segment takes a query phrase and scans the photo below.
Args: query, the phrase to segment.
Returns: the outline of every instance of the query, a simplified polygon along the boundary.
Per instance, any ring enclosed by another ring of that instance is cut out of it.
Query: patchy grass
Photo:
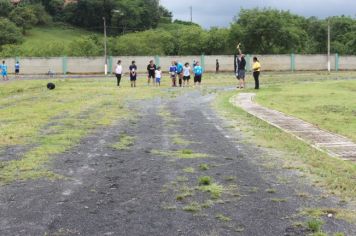
[[[270,194],[275,193],[276,193],[276,189],[272,188],[264,190],[268,193],[272,193]]]
[[[342,197],[346,197],[351,200],[356,198],[356,179],[353,177],[356,176],[356,166],[353,162],[348,162],[335,158],[331,158],[326,154],[317,150],[298,140],[294,137],[248,114],[241,109],[230,104],[229,99],[237,92],[225,92],[219,94],[213,106],[224,116],[240,127],[247,141],[256,145],[268,148],[273,148],[288,154],[284,155],[275,161],[281,165],[285,164],[304,173],[311,178],[315,180],[317,185],[325,188],[331,193]]]
[[[209,170],[210,168],[208,164],[203,163],[199,165],[199,169],[203,171]]]
[[[183,210],[189,212],[196,213],[202,210],[202,209],[201,205],[197,202],[191,202],[190,204],[183,207]]]
[[[285,198],[271,198],[270,200],[273,202],[279,203],[286,202],[287,202],[287,199]]]
[[[216,217],[216,219],[220,220],[218,221],[226,222],[230,222],[232,219],[231,218],[226,216],[222,214],[217,214]]]
[[[184,149],[182,150],[174,151],[152,150],[151,152],[152,154],[165,157],[168,157],[182,159],[191,159],[202,158],[206,158],[210,156],[208,154],[200,153],[196,153],[189,149]]]
[[[315,233],[319,233],[321,230],[322,226],[324,223],[323,221],[316,219],[312,219],[308,221],[307,224],[308,229]]]
[[[183,171],[186,173],[195,173],[195,169],[192,167],[186,167],[188,168],[184,168]]]
[[[0,184],[10,183],[17,180],[26,180],[46,177],[51,179],[61,177],[50,171],[50,162],[53,156],[60,154],[78,144],[80,140],[94,130],[102,128],[135,116],[135,111],[127,109],[125,103],[129,100],[137,100],[155,97],[164,94],[159,90],[154,90],[147,88],[137,88],[136,93],[132,93],[132,89],[124,85],[118,94],[114,80],[90,79],[56,80],[56,89],[52,91],[47,90],[46,85],[48,81],[40,80],[24,80],[20,82],[14,81],[2,84],[0,88],[0,149],[16,145],[25,145],[31,148],[19,159],[0,162],[1,169],[0,174]]]
[[[211,184],[212,182],[212,178],[209,176],[202,176],[201,178],[200,176],[198,180],[199,184],[199,185],[203,185],[206,186]]]
[[[126,134],[122,134],[121,136],[120,134],[119,142],[113,145],[114,148],[118,150],[127,150],[132,146],[134,145],[135,137],[130,136]]]
[[[340,208],[307,208],[309,209],[305,209],[300,212],[303,215],[309,216],[310,217],[319,218],[324,216],[325,218],[328,214],[332,214],[332,217],[352,223],[356,222],[356,212],[355,210],[351,210]]]
[[[213,183],[209,185],[205,185],[199,186],[199,190],[210,193],[212,199],[215,199],[213,200],[219,199],[224,191],[224,187],[223,186],[216,183]]]
[[[191,144],[192,142],[188,140],[184,139],[183,139],[181,135],[174,135],[172,138],[172,140],[173,144],[177,145],[186,146]]]

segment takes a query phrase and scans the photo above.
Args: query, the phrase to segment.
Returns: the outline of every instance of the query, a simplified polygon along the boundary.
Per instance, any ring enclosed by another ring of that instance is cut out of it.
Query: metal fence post
[[[157,54],[155,57],[155,64],[158,66],[156,67],[160,66],[160,58]]]
[[[246,56],[246,71],[250,72],[251,70],[251,56],[252,55],[248,54]]]
[[[205,55],[203,54],[202,53],[200,63],[203,70],[205,71]]]
[[[335,71],[338,72],[339,70],[339,55],[337,52],[335,55]]]
[[[68,65],[68,61],[66,56],[63,56],[62,59],[62,69],[63,75],[66,75],[67,73]]]
[[[296,68],[295,63],[295,54],[293,53],[290,55],[291,59],[291,71],[294,72]]]
[[[108,71],[109,69],[109,74],[112,74],[113,70],[113,58],[111,55],[109,58],[109,63],[108,68],[109,66]]]

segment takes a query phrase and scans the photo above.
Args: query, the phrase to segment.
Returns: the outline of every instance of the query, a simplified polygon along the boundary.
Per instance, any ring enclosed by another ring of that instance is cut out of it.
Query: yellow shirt
[[[253,66],[253,71],[261,71],[261,65],[258,61],[254,63]]]

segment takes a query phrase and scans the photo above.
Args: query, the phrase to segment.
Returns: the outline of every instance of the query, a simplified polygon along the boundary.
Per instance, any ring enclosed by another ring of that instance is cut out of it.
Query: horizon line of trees
[[[76,39],[66,46],[57,42],[49,42],[40,49],[23,49],[20,45],[23,40],[23,36],[32,26],[50,24],[54,22],[62,22],[96,32],[103,32],[102,15],[106,17],[109,35],[108,40],[108,55],[162,55],[235,54],[237,42],[241,42],[243,51],[252,54],[286,54],[293,53],[314,54],[327,53],[327,28],[329,21],[332,29],[331,38],[331,52],[342,54],[356,54],[356,19],[345,16],[337,16],[324,19],[313,17],[308,18],[285,11],[267,8],[261,9],[241,9],[228,28],[213,27],[207,31],[197,24],[178,20],[172,22],[172,13],[160,5],[158,0],[80,0],[76,3],[70,3],[64,6],[64,0],[25,0],[20,6],[15,7],[5,0],[0,0],[0,14],[5,17],[0,18],[0,33],[1,56],[96,56],[103,55],[103,38],[97,33]]]

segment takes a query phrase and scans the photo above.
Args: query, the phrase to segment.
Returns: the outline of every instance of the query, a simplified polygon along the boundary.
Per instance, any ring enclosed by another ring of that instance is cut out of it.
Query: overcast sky
[[[315,16],[321,18],[338,15],[346,15],[354,17],[356,16],[356,0],[161,0],[161,4],[173,12],[174,19],[186,20],[190,20],[190,12],[189,7],[193,6],[193,21],[201,25],[206,28],[210,28],[212,26],[228,26],[241,8],[247,9],[257,7],[268,7],[286,10],[289,10],[293,13],[305,16]]]

